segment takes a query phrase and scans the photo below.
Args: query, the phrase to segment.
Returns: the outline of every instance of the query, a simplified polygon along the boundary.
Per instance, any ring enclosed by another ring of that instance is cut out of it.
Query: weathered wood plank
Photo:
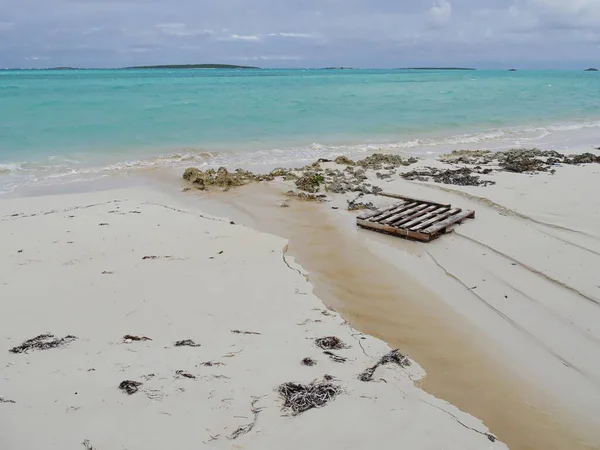
[[[357,219],[357,224],[362,227],[369,229],[410,238],[415,239],[426,242],[430,240],[431,235],[418,232],[414,232],[409,230],[397,228],[392,226],[372,222],[359,219]]]
[[[426,208],[416,212],[408,216],[405,216],[400,220],[391,224],[396,227],[409,228],[405,224],[414,220],[422,220],[417,218],[423,217],[426,213],[438,208],[434,204]]]
[[[372,222],[378,222],[383,220],[407,209],[409,209],[417,205],[416,203],[408,203],[396,208],[393,208],[395,209],[383,213],[379,215],[374,216],[369,219]]]
[[[359,219],[366,220],[374,216],[378,215],[396,208],[405,204],[409,202],[403,201],[389,206],[368,212],[358,216]]]
[[[430,219],[415,226],[411,227],[411,231],[420,231],[432,225],[433,224],[450,216],[458,213],[462,211],[460,208],[454,208],[433,217]]]
[[[433,234],[438,232],[457,222],[469,217],[474,217],[475,212],[471,210],[463,211],[450,217],[443,221],[435,224],[428,228],[422,231],[424,233],[428,233]]]
[[[420,223],[426,222],[425,221],[450,210],[448,207],[435,207],[435,209],[427,212],[427,214],[422,215],[418,216],[409,222],[402,225],[404,227],[410,229]]]
[[[421,204],[414,207],[404,211],[389,218],[385,220],[379,222],[382,222],[380,223],[390,224],[399,220],[403,218],[414,214],[415,213],[419,212],[429,207],[429,205],[425,204]]]
[[[448,207],[452,206],[450,204],[446,204],[434,202],[427,200],[419,199],[402,195],[389,193],[385,192],[381,192],[376,195],[392,198],[407,200],[411,202],[427,203],[431,205],[432,205]]]

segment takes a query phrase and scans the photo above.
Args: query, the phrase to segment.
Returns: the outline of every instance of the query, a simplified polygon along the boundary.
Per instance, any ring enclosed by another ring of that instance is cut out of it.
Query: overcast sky
[[[334,66],[370,67],[445,66],[475,66],[481,68],[582,68],[600,65],[600,0],[408,0],[0,0],[0,67],[40,67],[57,66],[110,67],[145,64],[188,63],[222,63],[255,65],[265,67],[311,67]]]

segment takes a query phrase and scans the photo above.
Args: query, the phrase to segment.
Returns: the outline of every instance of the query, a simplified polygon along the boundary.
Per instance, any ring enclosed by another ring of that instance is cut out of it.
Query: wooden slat
[[[423,233],[428,233],[432,234],[436,233],[445,228],[468,217],[474,217],[475,213],[474,211],[464,211],[456,214],[441,222],[435,224],[428,228],[423,231]]]
[[[423,222],[449,210],[449,208],[445,207],[435,207],[435,209],[427,212],[427,214],[421,215],[417,217],[409,222],[402,225],[405,229],[406,228],[410,229],[418,224]]]
[[[403,201],[384,208],[382,208],[372,211],[366,213],[358,216],[359,219],[366,220],[372,217],[394,209],[407,203],[409,203],[405,201]]]
[[[358,219],[357,224],[362,227],[392,234],[411,238],[427,242],[430,240],[431,235],[398,228],[391,226]]]
[[[448,204],[444,204],[415,198],[402,195],[389,193],[385,192],[381,192],[376,195],[392,198],[407,200],[410,202],[429,203],[427,204],[439,206],[449,207],[452,205]]]
[[[408,228],[404,224],[413,220],[416,218],[426,214],[428,212],[438,208],[436,205],[425,205],[426,207],[414,212],[414,213],[409,215],[405,215],[401,220],[396,221],[391,225],[399,227]]]
[[[422,211],[424,209],[430,207],[426,204],[421,204],[414,207],[404,211],[389,218],[379,222],[387,224],[391,224],[408,216],[410,216],[414,214],[415,213]]]
[[[405,210],[413,207],[416,206],[416,203],[408,203],[401,206],[390,211],[385,212],[382,214],[374,216],[369,219],[372,222],[378,222],[383,220]]]
[[[412,231],[419,231],[428,227],[437,222],[457,213],[461,212],[461,208],[455,208],[449,210],[434,217],[411,228]]]

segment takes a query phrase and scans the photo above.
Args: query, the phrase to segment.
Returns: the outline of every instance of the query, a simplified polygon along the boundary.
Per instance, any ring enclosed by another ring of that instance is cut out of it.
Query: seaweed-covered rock
[[[591,153],[582,153],[584,154],[577,155],[571,156],[573,157],[568,158],[568,164],[581,164],[600,163],[600,155],[598,156]]]
[[[415,157],[405,158],[399,155],[391,154],[380,154],[376,153],[362,160],[356,162],[356,164],[363,167],[367,169],[381,170],[384,166],[391,167],[409,166],[417,162],[419,160]]]
[[[271,180],[275,177],[268,175],[264,175],[258,176],[249,171],[239,169],[234,172],[229,172],[225,167],[221,167],[216,170],[212,169],[206,171],[202,171],[196,168],[190,168],[186,169],[183,175],[184,179],[193,183],[197,188],[202,190],[212,186],[224,188],[226,190],[232,187],[245,185],[253,181],[262,181]]]
[[[270,175],[274,177],[285,177],[290,174],[290,170],[282,168],[276,168],[270,172]]]
[[[402,178],[412,181],[428,181],[432,180],[438,183],[466,186],[486,186],[496,184],[493,181],[481,180],[478,175],[473,175],[473,170],[465,167],[453,170],[452,169],[442,170],[435,168],[425,168],[421,170],[415,170],[401,174]]]
[[[319,191],[320,185],[324,183],[325,181],[324,175],[312,172],[308,172],[295,181],[296,186],[300,189],[307,192],[311,193],[315,193]]]
[[[356,163],[351,159],[347,157],[342,155],[342,156],[337,157],[334,161],[336,164],[345,165],[355,165]]]

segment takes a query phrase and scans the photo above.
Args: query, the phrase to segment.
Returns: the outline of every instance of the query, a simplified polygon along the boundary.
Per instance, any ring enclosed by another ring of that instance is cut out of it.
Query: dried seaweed
[[[235,330],[231,330],[232,333],[237,334],[254,335],[261,335],[261,333],[257,332],[249,331]]]
[[[125,392],[129,395],[131,395],[139,391],[139,387],[143,384],[140,382],[128,380],[125,380],[120,383],[119,388],[120,389]]]
[[[291,410],[292,415],[297,415],[314,408],[324,407],[328,402],[332,401],[341,391],[341,387],[326,381],[315,382],[315,381],[307,385],[303,385],[298,383],[290,382],[285,383],[279,386],[278,392],[284,400],[283,410]]]
[[[303,359],[302,358],[301,364],[305,366],[314,366],[318,363],[314,359],[307,357]]]
[[[238,427],[227,439],[233,440],[237,439],[237,438],[250,432],[254,427],[257,421],[259,413],[261,412],[263,408],[257,408],[256,403],[261,399],[254,396],[251,406],[251,411],[253,415],[253,421],[245,425]]]
[[[209,367],[218,366],[223,366],[226,364],[219,362],[208,361],[206,362],[201,363],[201,365]]]
[[[315,340],[315,344],[320,348],[324,350],[339,350],[348,348],[348,346],[340,339],[334,336],[319,338]]]
[[[411,365],[410,359],[406,356],[399,352],[396,348],[380,358],[380,360],[373,366],[366,369],[360,374],[358,375],[358,379],[364,382],[368,382],[372,381],[375,371],[381,366],[389,364],[394,364],[398,365],[403,368],[407,367]]]
[[[174,346],[177,347],[187,346],[190,347],[200,347],[200,344],[196,344],[193,340],[189,339],[185,339],[187,340],[182,340],[175,342]]]
[[[333,361],[337,363],[345,363],[347,360],[347,358],[337,355],[330,351],[324,351],[323,353],[328,356]]]
[[[189,373],[182,370],[177,370],[176,372],[176,376],[183,377],[190,379],[196,379],[196,375],[195,377],[194,375]]]
[[[6,399],[5,398],[0,396],[0,403],[10,403],[15,404],[16,402],[14,400]]]
[[[152,341],[152,339],[148,337],[144,336],[128,335],[124,335],[123,338],[124,343],[128,343],[140,341]]]
[[[85,450],[95,450],[95,449],[91,444],[91,442],[87,439],[85,439],[82,443],[83,447],[84,445]]]
[[[43,334],[25,341],[20,345],[12,348],[9,351],[16,354],[22,353],[26,353],[31,350],[43,350],[57,348],[64,346],[76,340],[77,337],[69,335],[59,339],[52,334]]]

